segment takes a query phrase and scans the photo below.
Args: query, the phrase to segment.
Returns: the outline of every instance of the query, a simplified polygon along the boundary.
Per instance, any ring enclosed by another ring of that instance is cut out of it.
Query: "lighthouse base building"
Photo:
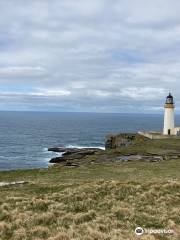
[[[174,112],[175,106],[173,97],[170,92],[166,99],[166,101],[164,107],[165,108],[164,115],[164,125],[163,132],[138,132],[139,134],[149,138],[152,139],[157,139],[174,138],[180,138],[180,127],[175,127]]]

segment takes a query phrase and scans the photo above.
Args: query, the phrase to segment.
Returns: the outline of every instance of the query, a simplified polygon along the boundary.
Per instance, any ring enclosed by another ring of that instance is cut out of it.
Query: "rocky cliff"
[[[143,141],[147,140],[148,139],[138,134],[128,133],[121,133],[116,135],[110,134],[106,136],[105,147],[106,150],[114,149],[122,147],[127,147],[136,143],[136,142]]]

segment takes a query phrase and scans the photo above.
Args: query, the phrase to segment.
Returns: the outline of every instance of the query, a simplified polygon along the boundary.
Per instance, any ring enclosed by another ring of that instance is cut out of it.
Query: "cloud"
[[[17,92],[13,91],[11,92],[5,91],[7,92],[1,92],[1,96],[24,96],[22,97],[26,96],[41,97],[55,97],[68,96],[72,93],[70,91],[59,89],[54,90],[50,89],[52,90],[42,89],[38,89],[40,90],[37,90],[33,92],[28,92],[24,93],[22,92]]]
[[[180,4],[179,0],[154,0],[147,2],[140,0],[135,1],[129,0],[112,1],[104,0],[95,1],[71,0],[54,1],[42,0],[33,0],[25,3],[21,0],[14,1],[9,0],[0,2],[0,104],[0,109],[24,109],[52,110],[59,111],[78,111],[133,112],[137,111],[148,112],[158,112],[163,104],[166,94],[170,91],[175,95],[176,105],[180,104],[179,90],[180,84],[180,61],[179,57],[180,21],[179,11]]]
[[[46,70],[42,67],[38,66],[34,67],[28,66],[14,66],[10,67],[0,67],[0,77],[7,77],[12,76],[10,77],[23,76],[36,75],[40,75],[44,73],[45,71]]]
[[[132,87],[128,87],[130,88],[125,88],[121,91],[120,95],[124,97],[128,97],[133,99],[136,100],[152,100],[162,98],[166,93],[165,89],[159,88],[146,87],[142,88]]]
[[[61,89],[53,89],[49,90],[45,89],[42,89],[38,91],[33,93],[30,93],[30,95],[39,96],[51,97],[64,96],[68,96],[72,93],[70,91]]]

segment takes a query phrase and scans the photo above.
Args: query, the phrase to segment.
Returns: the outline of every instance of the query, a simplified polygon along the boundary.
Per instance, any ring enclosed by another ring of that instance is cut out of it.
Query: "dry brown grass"
[[[65,168],[56,168],[37,170],[17,171],[0,173],[0,179],[8,181],[23,180],[31,182],[26,185],[20,186],[0,187],[0,240],[89,240],[134,240],[138,239],[147,240],[180,240],[180,177],[179,173],[180,169],[180,160],[176,160],[159,163],[129,163],[102,165],[93,165],[75,169]],[[145,234],[141,238],[137,238],[133,230],[138,226],[148,229],[174,229],[174,235],[149,235]]]
[[[180,185],[180,181],[150,182],[146,183],[128,182],[124,183],[116,180],[108,181],[102,180],[81,184],[75,187],[67,185],[67,188],[63,183],[64,189],[61,191],[57,190],[50,194],[49,192],[39,195],[31,193],[28,199],[28,194],[24,197],[19,197],[19,192],[14,188],[10,191],[4,188],[4,197],[2,192],[1,194],[4,198],[4,203],[1,204],[0,220],[0,231],[2,240],[30,240],[34,239],[63,240],[103,240],[136,239],[134,232],[135,227],[140,226],[146,228],[158,228],[174,229],[175,235],[167,235],[163,237],[159,235],[145,235],[140,239],[178,239],[179,234],[180,222],[179,215],[180,217],[180,192],[179,194]],[[56,188],[59,189],[60,185],[59,183]]]

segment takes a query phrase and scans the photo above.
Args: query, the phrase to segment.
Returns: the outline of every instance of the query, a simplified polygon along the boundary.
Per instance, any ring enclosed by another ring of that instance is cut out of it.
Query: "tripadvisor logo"
[[[140,236],[144,234],[144,232],[143,228],[139,227],[138,226],[135,230],[135,234],[138,236]]]
[[[137,227],[135,230],[135,234],[138,236],[140,236],[144,234],[174,234],[174,230],[170,229],[148,229],[144,228],[144,229],[141,227]]]

